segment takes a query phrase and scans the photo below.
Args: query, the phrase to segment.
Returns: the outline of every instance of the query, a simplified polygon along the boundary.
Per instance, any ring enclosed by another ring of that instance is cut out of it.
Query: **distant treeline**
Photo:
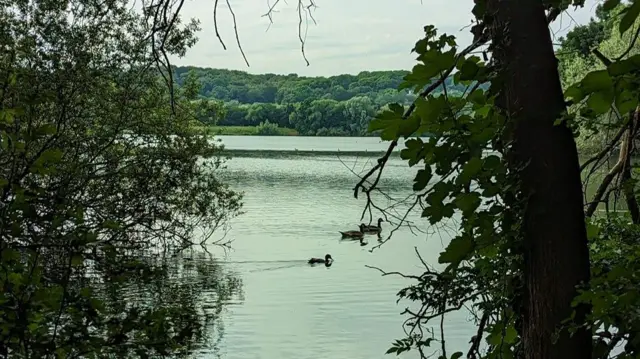
[[[223,101],[226,115],[215,123],[209,123],[203,118],[206,125],[227,126],[261,126],[262,134],[276,134],[275,126],[295,129],[301,135],[336,136],[358,136],[366,134],[369,121],[385,105],[395,102],[407,105],[415,99],[416,95],[407,90],[398,91],[398,86],[402,83],[407,71],[365,71],[355,75],[340,75],[328,77],[304,77],[293,74],[286,75],[266,74],[254,75],[242,71],[191,67],[177,67],[175,79],[179,86],[184,83],[190,71],[194,74],[201,86],[200,95],[201,99],[213,99]],[[466,87],[453,84],[450,78],[445,83],[448,93],[454,96],[464,91]]]

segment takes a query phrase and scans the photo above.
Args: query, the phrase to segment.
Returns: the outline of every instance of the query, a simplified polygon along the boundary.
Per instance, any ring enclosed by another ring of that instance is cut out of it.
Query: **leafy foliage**
[[[239,292],[240,282],[208,260],[201,259],[196,267],[189,267],[171,257],[195,243],[204,242],[241,209],[241,196],[216,179],[216,171],[222,164],[218,150],[205,133],[194,130],[192,124],[199,110],[215,111],[215,105],[193,103],[196,87],[185,86],[172,97],[154,69],[153,48],[145,17],[133,12],[126,1],[105,2],[88,0],[60,2],[43,0],[35,2],[23,1],[0,7],[0,79],[0,261],[0,355],[7,357],[122,357],[187,356],[204,343],[218,313],[202,307],[199,300],[205,292],[214,292],[220,303]],[[194,24],[183,26],[178,20],[173,31],[162,35],[178,54],[193,41]]]
[[[381,138],[390,142],[390,151],[401,137],[407,138],[400,155],[416,172],[414,183],[415,201],[411,209],[420,208],[423,217],[434,226],[456,224],[457,230],[439,258],[442,269],[436,270],[423,261],[424,271],[418,275],[402,274],[415,282],[398,292],[398,298],[420,303],[419,310],[404,310],[408,317],[404,324],[407,337],[395,342],[387,353],[397,353],[416,349],[424,359],[426,347],[439,344],[441,358],[448,358],[444,331],[437,337],[429,327],[449,313],[470,307],[476,318],[477,334],[471,340],[467,358],[502,358],[523,357],[523,347],[520,329],[522,325],[523,269],[520,221],[526,201],[519,189],[518,170],[506,161],[510,137],[508,122],[497,110],[495,102],[501,90],[500,69],[469,53],[488,39],[482,36],[487,1],[477,1],[473,13],[480,22],[474,33],[479,41],[459,52],[453,36],[438,35],[433,26],[425,26],[425,37],[417,42],[414,48],[418,63],[401,87],[414,89],[422,95],[407,109],[399,104],[391,104],[370,123],[369,130],[380,131]],[[600,179],[608,198],[591,198],[595,203],[608,202],[609,195],[626,197],[627,209],[637,207],[636,171],[628,158],[634,150],[636,142],[612,135],[617,132],[635,136],[637,129],[639,59],[637,49],[639,1],[623,3],[609,0],[598,11],[598,19],[569,33],[558,55],[570,111],[557,123],[567,123],[584,142],[591,142],[596,156],[583,165],[586,183],[617,147],[626,158],[619,166],[621,170]],[[603,216],[588,223],[592,280],[582,288],[574,304],[587,304],[593,309],[583,323],[568,317],[560,330],[575,331],[579,328],[588,328],[593,332],[594,358],[609,358],[617,344],[626,343],[618,358],[637,357],[639,320],[631,312],[638,304],[638,253],[637,232],[640,224],[633,217],[615,215],[606,207]],[[355,189],[355,193],[365,192],[370,202],[377,180],[369,188],[365,181],[383,170],[388,156],[384,156]],[[450,96],[443,81],[455,69],[454,84],[466,87],[461,96]],[[570,2],[548,2],[549,14],[559,14]],[[422,132],[432,133],[432,137],[426,142],[415,136]],[[612,176],[619,176],[618,184],[609,186]],[[432,93],[438,86],[444,89],[440,95]],[[593,46],[603,51],[592,53]],[[463,353],[457,352],[450,357],[459,357]],[[587,217],[594,213],[586,208]]]
[[[278,135],[280,134],[278,125],[276,124],[270,123],[267,119],[267,121],[260,123],[257,127],[257,133],[258,135],[267,136],[271,136]]]
[[[201,85],[198,98],[225,102],[223,116],[213,117],[199,116],[201,122],[208,125],[229,126],[257,126],[261,123],[268,121],[283,128],[291,128],[303,135],[334,136],[358,136],[369,135],[367,127],[376,112],[391,102],[397,102],[404,105],[410,104],[416,96],[407,90],[397,91],[397,88],[407,75],[407,71],[386,71],[364,72],[357,75],[341,75],[329,77],[300,77],[296,75],[254,75],[239,71],[208,69],[189,67],[176,67],[175,72],[176,85],[184,87],[191,81],[197,80]],[[453,84],[453,78],[446,80],[450,93],[460,95],[463,88]]]
[[[364,71],[356,75],[345,74],[327,77],[305,77],[294,74],[285,75],[267,74],[249,74],[243,71],[192,67],[175,67],[175,82],[181,87],[191,72],[203,86],[199,94],[201,98],[214,98],[225,102],[234,101],[244,104],[264,103],[287,104],[302,103],[309,100],[326,99],[338,101],[346,101],[355,97],[367,97],[377,104],[386,104],[392,101],[409,102],[415,98],[406,91],[397,92],[397,88],[409,72],[403,70],[393,71]],[[452,81],[448,80],[447,84],[452,85]],[[455,87],[460,90],[463,88]]]

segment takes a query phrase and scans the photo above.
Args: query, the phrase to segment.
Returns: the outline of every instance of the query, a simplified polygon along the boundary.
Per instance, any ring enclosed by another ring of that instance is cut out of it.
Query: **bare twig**
[[[214,19],[213,24],[214,22],[214,27],[216,36],[218,39],[224,50],[227,50],[226,46],[220,34],[218,29],[217,18],[217,12],[219,0],[215,0],[214,5],[213,15]]]
[[[305,41],[302,36],[302,0],[299,0],[297,8],[298,12],[299,19],[298,26],[298,35],[301,46],[301,50],[303,58],[305,61],[307,66],[309,66],[310,65],[305,53]]]
[[[613,149],[620,139],[626,130],[626,126],[622,126],[615,135],[609,143],[603,150],[588,160],[583,163],[580,167],[581,172],[585,170],[589,165],[595,162],[597,163],[601,160]]]
[[[614,166],[604,178],[598,188],[592,200],[589,204],[585,214],[587,217],[591,217],[601,202],[601,200],[606,191],[608,187],[616,176],[622,172],[623,166],[625,162],[627,154],[627,141],[631,140],[627,134],[622,141],[618,162]],[[624,133],[629,133],[628,128]]]
[[[232,16],[233,23],[235,36],[238,47],[247,66],[250,67],[249,63],[245,54],[239,38],[239,33],[238,33],[236,17],[231,5],[230,0],[226,0],[227,5]]]
[[[387,272],[377,267],[368,265],[365,265],[366,268],[374,269],[378,271],[383,275],[381,276],[395,275],[400,276],[404,278],[411,279],[420,280],[420,277],[412,275],[408,275],[398,272]]]
[[[268,17],[270,23],[273,23],[273,17],[272,19],[273,12],[277,11],[275,9],[275,8],[278,4],[280,1],[281,0],[277,0],[272,4],[274,5],[270,5],[268,10],[267,13],[263,14],[262,17]]]
[[[309,0],[309,4],[304,4],[304,0],[297,0],[298,24],[298,36],[301,48],[301,52],[304,60],[307,66],[311,65],[310,64],[307,57],[305,48],[306,44],[306,36],[308,28],[308,22],[305,27],[304,36],[302,29],[303,18],[302,14],[305,13],[305,20],[311,19],[313,23],[317,25],[317,23],[311,11],[311,9],[318,7],[313,0]],[[270,5],[268,3],[268,9],[266,13],[261,16],[266,17],[269,19],[269,25],[266,31],[268,31],[273,23],[273,13],[277,12],[276,7],[280,2],[280,0],[276,0],[274,3]]]
[[[632,39],[632,40],[627,48],[621,55],[614,59],[617,61],[619,61],[629,54],[634,47],[640,35],[640,27],[639,25]]]

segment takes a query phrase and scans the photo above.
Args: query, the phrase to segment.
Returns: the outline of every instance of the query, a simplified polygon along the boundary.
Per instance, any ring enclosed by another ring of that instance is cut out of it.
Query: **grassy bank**
[[[210,134],[215,135],[259,135],[258,130],[258,126],[211,126],[206,128]],[[294,129],[286,128],[277,128],[275,133],[272,135],[277,136],[297,136],[298,132]]]

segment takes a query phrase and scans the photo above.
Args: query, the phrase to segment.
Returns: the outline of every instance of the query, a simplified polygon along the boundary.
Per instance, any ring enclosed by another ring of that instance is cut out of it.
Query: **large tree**
[[[572,132],[561,119],[566,109],[543,3],[539,0],[501,1],[488,1],[488,11],[495,14],[488,25],[497,75],[496,81],[504,85],[497,96],[497,105],[503,110],[506,117],[507,137],[512,143],[506,151],[509,171],[519,183],[517,196],[524,202],[520,232],[523,258],[523,319],[521,332],[525,358],[591,358],[591,333],[584,329],[570,335],[564,330],[554,343],[554,332],[573,313],[572,302],[577,293],[577,285],[588,282],[590,274],[589,256],[584,215],[578,155]],[[587,308],[581,308],[576,317],[576,321],[583,322]]]

